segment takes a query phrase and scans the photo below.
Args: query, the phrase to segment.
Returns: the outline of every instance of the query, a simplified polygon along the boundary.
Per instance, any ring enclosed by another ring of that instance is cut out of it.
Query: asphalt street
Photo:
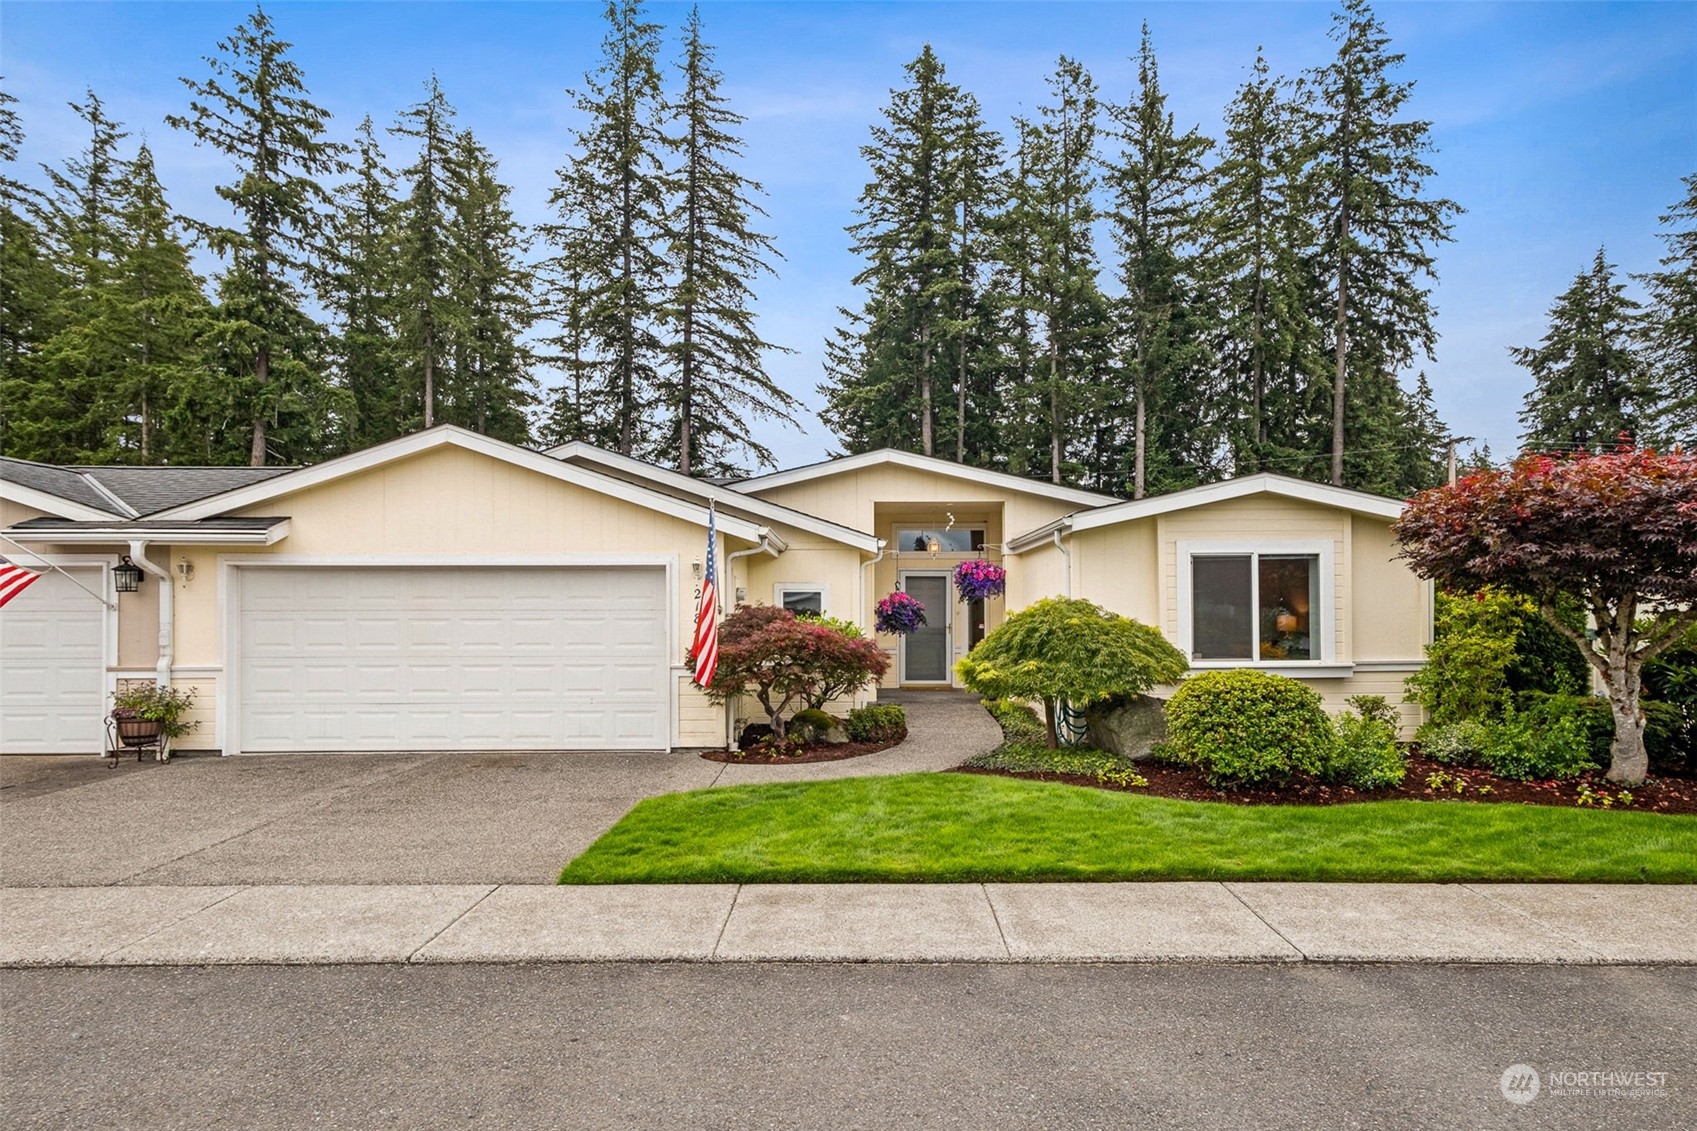
[[[0,971],[0,1125],[9,1128],[1126,1128],[1689,1128],[1697,1123],[1697,968],[1473,966],[1276,966],[614,965],[105,968]],[[1530,1103],[1504,1099],[1504,1071],[1525,1063],[1547,1081]],[[1649,1073],[1612,1088],[1583,1072]]]

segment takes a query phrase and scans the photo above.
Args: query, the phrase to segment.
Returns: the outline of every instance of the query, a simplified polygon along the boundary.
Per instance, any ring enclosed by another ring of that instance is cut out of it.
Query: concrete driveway
[[[552,883],[559,869],[646,796],[710,786],[724,767],[689,753],[658,754],[596,753],[379,754],[180,757],[165,765],[127,761],[112,771],[96,758],[0,758],[0,884],[11,887],[108,885]]]

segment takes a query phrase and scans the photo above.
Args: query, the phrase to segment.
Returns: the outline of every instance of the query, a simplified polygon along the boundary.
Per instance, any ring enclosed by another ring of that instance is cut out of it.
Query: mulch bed
[[[836,744],[815,744],[802,747],[800,754],[779,756],[765,752],[759,740],[746,744],[742,751],[707,750],[700,755],[703,759],[717,762],[753,765],[784,765],[836,761],[867,755],[891,748],[906,739],[905,727],[899,735],[887,741],[877,742],[851,742]]]
[[[1303,780],[1282,789],[1261,787],[1224,790],[1212,787],[1195,768],[1140,762],[1137,771],[1149,780],[1147,786],[1115,786],[1079,774],[1025,773],[967,767],[954,771],[1042,780],[1184,800],[1273,805],[1327,805],[1386,800],[1458,801],[1476,803],[1512,803],[1575,807],[1579,784],[1585,783],[1595,790],[1617,795],[1623,787],[1605,780],[1601,770],[1563,781],[1525,782],[1499,778],[1484,769],[1446,765],[1414,752],[1409,758],[1407,776],[1398,787],[1370,791]],[[1660,776],[1628,789],[1634,799],[1628,810],[1674,814],[1697,814],[1697,780],[1687,777]],[[1428,789],[1427,777],[1438,772],[1463,782],[1463,791]],[[1479,786],[1489,786],[1490,792],[1480,793]]]

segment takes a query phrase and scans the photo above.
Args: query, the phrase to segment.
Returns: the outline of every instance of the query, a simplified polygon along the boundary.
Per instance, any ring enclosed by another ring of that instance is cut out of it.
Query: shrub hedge
[[[1184,681],[1167,705],[1170,741],[1217,786],[1287,783],[1294,774],[1317,774],[1325,764],[1334,745],[1333,728],[1317,693],[1294,679],[1246,669],[1203,672]]]

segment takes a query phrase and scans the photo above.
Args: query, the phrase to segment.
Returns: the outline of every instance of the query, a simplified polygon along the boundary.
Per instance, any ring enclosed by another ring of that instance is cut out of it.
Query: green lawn
[[[563,871],[561,883],[808,882],[943,882],[1081,880],[1524,881],[1697,882],[1697,817],[1498,804],[1398,801],[1320,807],[1248,806],[1178,801],[1050,783],[961,774],[917,774],[820,782],[711,789],[646,799]]]

